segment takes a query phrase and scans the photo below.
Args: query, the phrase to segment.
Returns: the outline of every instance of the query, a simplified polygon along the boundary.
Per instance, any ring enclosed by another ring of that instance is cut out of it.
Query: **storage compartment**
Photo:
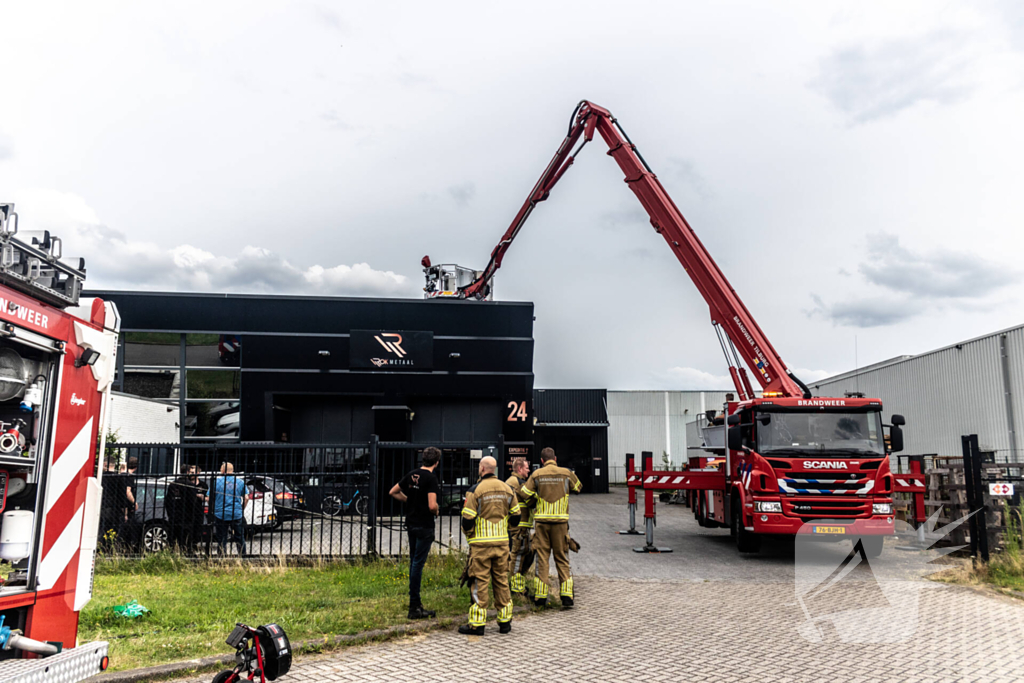
[[[44,350],[39,343],[23,343],[16,337],[0,338],[0,596],[26,591],[33,582],[36,566],[30,555],[37,538],[44,496],[39,485],[44,471],[43,456],[48,450],[46,425],[50,422],[56,385],[58,353]]]

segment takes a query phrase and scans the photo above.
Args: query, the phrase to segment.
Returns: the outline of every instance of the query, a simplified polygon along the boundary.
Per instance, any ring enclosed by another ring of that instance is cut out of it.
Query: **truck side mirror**
[[[741,451],[743,450],[741,427],[737,425],[728,428],[728,446],[730,450]]]
[[[904,426],[906,423],[904,416],[899,414],[893,414],[891,417],[891,421],[893,425],[898,426]]]
[[[741,417],[739,413],[734,413],[736,414],[729,415],[727,421],[729,425],[739,425]]]
[[[901,427],[895,424],[895,419],[893,419],[894,424],[890,429],[890,436],[889,440],[891,452],[901,452],[904,448],[904,444],[903,435]]]

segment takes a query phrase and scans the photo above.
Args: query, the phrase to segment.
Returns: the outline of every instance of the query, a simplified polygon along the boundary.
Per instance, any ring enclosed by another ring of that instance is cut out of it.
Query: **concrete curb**
[[[347,635],[339,635],[329,639],[312,639],[292,644],[292,651],[296,657],[304,653],[313,653],[327,646],[352,645],[379,640],[386,640],[394,637],[412,633],[425,633],[467,623],[468,616],[426,620]],[[145,683],[149,681],[167,679],[178,674],[185,675],[222,665],[233,666],[235,661],[234,654],[225,654],[138,669],[101,674],[87,679],[88,683]],[[518,606],[512,611],[516,614],[535,611],[532,606]]]

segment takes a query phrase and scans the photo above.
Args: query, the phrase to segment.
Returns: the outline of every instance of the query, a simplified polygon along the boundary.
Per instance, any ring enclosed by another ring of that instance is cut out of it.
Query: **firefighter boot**
[[[497,619],[499,627],[499,633],[504,634],[511,632],[511,621],[513,613],[513,603],[511,600],[499,610],[497,615]]]
[[[482,625],[478,626],[473,626],[469,624],[465,624],[458,627],[458,633],[468,635],[483,636],[486,628]]]
[[[560,584],[560,595],[563,608],[571,608],[574,604],[574,586],[573,579],[570,575],[568,579]]]
[[[534,600],[535,605],[539,607],[546,607],[548,603],[547,599],[548,593],[548,586],[546,582],[535,576],[533,580]]]
[[[421,605],[414,608],[410,608],[408,614],[407,618],[411,620],[418,619],[425,619],[434,618],[436,615],[436,611],[426,609]]]

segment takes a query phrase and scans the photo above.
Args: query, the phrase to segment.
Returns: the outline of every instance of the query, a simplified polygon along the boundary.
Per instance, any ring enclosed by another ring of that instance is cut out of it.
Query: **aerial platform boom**
[[[625,176],[625,181],[644,207],[654,228],[665,240],[687,272],[707,303],[740,400],[754,398],[754,390],[740,359],[749,367],[766,396],[810,398],[810,392],[788,369],[770,342],[619,123],[609,111],[585,100],[580,102],[573,114],[567,135],[535,186],[492,252],[488,264],[472,282],[458,289],[456,297],[481,299],[490,296],[490,284],[509,248],[537,204],[547,199],[552,189],[574,162],[577,154],[599,133],[609,147],[608,154],[616,161]],[[429,268],[429,259],[424,257],[424,266]]]

